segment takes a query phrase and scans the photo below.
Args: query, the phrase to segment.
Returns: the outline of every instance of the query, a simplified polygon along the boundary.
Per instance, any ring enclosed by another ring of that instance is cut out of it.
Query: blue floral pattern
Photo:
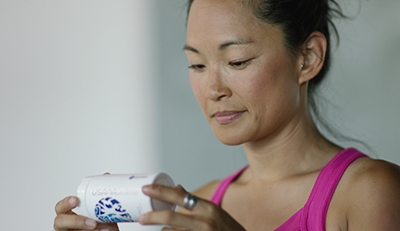
[[[123,210],[121,203],[117,200],[111,197],[101,199],[96,205],[95,208],[95,214],[98,219],[103,222],[109,223],[124,222],[135,222],[129,213],[128,214],[124,208]]]

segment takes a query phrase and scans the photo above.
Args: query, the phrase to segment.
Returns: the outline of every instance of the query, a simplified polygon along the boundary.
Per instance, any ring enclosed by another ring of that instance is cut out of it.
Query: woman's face
[[[289,50],[285,47],[282,32],[279,28],[257,20],[250,11],[237,1],[227,0],[195,0],[191,8],[188,20],[186,50],[190,65],[190,80],[193,91],[213,131],[219,140],[225,144],[232,145],[272,138],[282,132],[295,118],[299,111],[301,103],[299,78],[301,62],[291,54]]]

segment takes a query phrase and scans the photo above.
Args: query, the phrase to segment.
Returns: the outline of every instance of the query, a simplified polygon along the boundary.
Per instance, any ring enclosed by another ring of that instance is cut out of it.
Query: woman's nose
[[[206,97],[211,100],[214,101],[219,101],[225,98],[229,98],[232,94],[232,92],[227,81],[223,76],[220,71],[216,70],[210,70],[208,77],[206,92]]]

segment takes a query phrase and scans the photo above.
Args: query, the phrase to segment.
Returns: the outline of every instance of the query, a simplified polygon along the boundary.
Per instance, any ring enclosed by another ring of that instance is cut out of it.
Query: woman
[[[209,183],[192,194],[187,193],[181,186],[170,188],[154,185],[144,186],[143,191],[149,196],[179,205],[182,209],[178,212],[158,211],[142,215],[139,220],[141,224],[167,224],[166,230],[278,230],[283,231],[300,230],[355,231],[400,230],[400,170],[398,166],[387,162],[372,159],[352,148],[344,149],[326,139],[317,129],[309,108],[313,105],[312,99],[315,88],[324,78],[329,67],[329,24],[334,10],[329,7],[337,4],[332,0],[196,0],[189,2],[187,29],[187,41],[184,48],[190,63],[190,80],[193,91],[214,133],[221,142],[228,145],[243,144],[249,165],[224,180]],[[54,225],[56,231],[75,230],[119,230],[116,225],[97,224],[93,221],[73,214],[71,210],[78,204],[77,197],[67,197],[56,205],[57,216]]]

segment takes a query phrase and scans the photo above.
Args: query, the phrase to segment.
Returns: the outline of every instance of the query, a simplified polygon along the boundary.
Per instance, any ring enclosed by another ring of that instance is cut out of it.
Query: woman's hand
[[[212,203],[197,197],[197,202],[191,210],[187,210],[183,212],[177,212],[165,210],[163,211],[155,211],[144,214],[139,217],[139,222],[144,225],[155,224],[167,225],[167,227],[162,230],[205,230],[209,231],[213,230],[224,231],[241,231],[246,230],[226,212],[221,208]],[[143,187],[143,192],[150,197],[174,204],[184,208],[184,198],[189,194],[183,187],[179,185],[174,188],[167,187],[159,185],[148,185]]]
[[[114,224],[106,223],[100,223],[93,220],[76,214],[72,211],[79,203],[79,199],[76,197],[70,196],[72,197],[67,197],[60,201],[56,204],[55,209],[57,215],[54,221],[54,229],[57,231],[82,231],[87,230],[110,231],[119,231],[117,224],[113,223]]]

